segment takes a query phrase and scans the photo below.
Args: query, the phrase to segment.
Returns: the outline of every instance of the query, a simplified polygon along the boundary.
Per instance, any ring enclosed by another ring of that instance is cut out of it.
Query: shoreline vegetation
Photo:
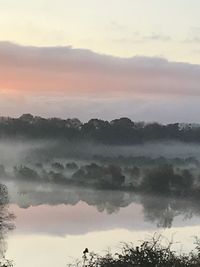
[[[54,139],[62,139],[70,141],[76,141],[83,142],[90,141],[107,145],[125,145],[140,144],[148,142],[169,141],[177,141],[187,143],[200,143],[200,124],[188,123],[182,123],[160,124],[156,122],[149,123],[141,122],[134,122],[130,119],[125,117],[109,121],[98,119],[91,119],[87,122],[83,123],[77,118],[70,119],[52,118],[44,118],[30,114],[24,114],[18,118],[4,117],[0,117],[0,138],[14,138],[14,137],[31,139],[43,139],[47,138]]]
[[[157,158],[143,157],[112,157],[96,156],[90,161],[71,161],[71,159],[49,160],[37,162],[29,161],[16,165],[5,166],[1,163],[0,168],[0,180],[11,187],[16,187],[20,196],[25,196],[23,204],[18,197],[19,205],[26,208],[30,205],[39,205],[41,198],[44,203],[58,204],[61,203],[76,205],[79,201],[83,201],[89,205],[95,206],[98,211],[104,211],[110,214],[133,203],[138,203],[142,205],[145,215],[146,220],[157,224],[158,227],[171,228],[175,215],[180,214],[186,217],[195,214],[199,216],[200,190],[200,162],[195,158],[167,158],[161,157]],[[57,197],[55,201],[55,193]],[[15,197],[12,201],[16,201]]]
[[[82,260],[66,265],[69,267],[78,267],[76,266],[85,267],[92,267],[96,266],[101,267],[200,267],[200,241],[196,236],[194,242],[196,248],[188,253],[178,253],[173,250],[174,241],[166,241],[162,236],[155,233],[153,237],[150,240],[142,241],[139,246],[132,244],[122,243],[120,247],[120,251],[117,253],[112,253],[109,251],[102,256],[99,255],[93,252],[89,253],[88,248],[84,249]],[[166,242],[163,245],[163,240]]]
[[[99,190],[111,190],[132,192],[150,194],[154,194],[164,196],[188,197],[189,198],[196,199],[200,197],[200,162],[195,158],[191,157],[183,159],[179,158],[174,158],[170,159],[162,157],[152,159],[149,157],[108,157],[99,156],[92,159],[94,160],[81,162],[63,160],[38,162],[32,162],[28,160],[27,162],[7,168],[4,164],[0,164],[0,178],[6,181],[14,181],[35,182],[43,184],[46,183],[69,186],[80,186],[86,188],[91,188]]]
[[[195,248],[187,253],[176,252],[173,248],[174,244],[177,244],[172,240],[170,241],[159,234],[155,233],[151,239],[147,239],[143,241],[138,245],[134,245],[133,243],[121,243],[119,248],[117,252],[112,253],[110,249],[105,252],[103,256],[94,252],[90,252],[87,247],[83,252],[82,259],[78,259],[73,262],[65,264],[68,267],[200,267],[200,241],[198,237],[194,237],[194,242]],[[0,259],[0,267],[14,267],[15,263],[11,260],[7,259],[5,257]]]

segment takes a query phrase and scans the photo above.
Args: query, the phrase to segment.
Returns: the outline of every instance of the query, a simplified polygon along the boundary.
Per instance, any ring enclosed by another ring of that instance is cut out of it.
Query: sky
[[[47,117],[77,117],[84,121],[94,117],[110,120],[117,117],[128,117],[137,121],[157,121],[165,123],[174,122],[200,122],[199,114],[200,110],[199,100],[200,96],[200,19],[199,15],[200,5],[200,0],[92,0],[30,0],[0,0],[0,115],[17,117],[24,113],[30,113]]]

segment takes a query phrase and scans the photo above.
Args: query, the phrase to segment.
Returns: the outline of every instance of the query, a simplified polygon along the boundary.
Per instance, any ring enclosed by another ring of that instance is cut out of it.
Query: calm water
[[[7,237],[7,248],[6,257],[13,260],[16,267],[53,267],[57,266],[64,267],[67,263],[72,262],[77,258],[81,258],[83,249],[87,246],[90,251],[104,253],[107,248],[112,247],[113,251],[119,249],[121,241],[137,243],[144,239],[148,238],[156,232],[161,233],[169,239],[173,237],[176,242],[174,249],[179,250],[186,251],[193,248],[194,235],[200,236],[200,209],[199,203],[195,203],[181,199],[172,199],[153,196],[142,196],[131,193],[107,191],[100,191],[88,190],[81,188],[64,188],[60,186],[50,185],[44,185],[33,183],[21,183],[15,184],[11,182],[7,184],[10,197],[10,201],[9,210],[15,214],[16,218],[14,222],[16,227],[14,231],[10,232]],[[183,248],[181,244],[185,244]]]

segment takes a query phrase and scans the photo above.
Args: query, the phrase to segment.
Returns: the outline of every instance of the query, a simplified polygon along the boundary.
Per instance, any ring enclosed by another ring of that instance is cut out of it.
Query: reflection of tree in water
[[[157,222],[157,225],[160,227],[169,228],[173,225],[172,224],[174,218],[178,213],[178,211],[174,210],[173,207],[172,202],[169,198],[165,198],[152,196],[144,196],[141,198],[141,202],[143,206],[144,211],[144,215],[147,220],[153,222]]]
[[[130,200],[129,193],[127,193],[120,191],[115,192],[111,191],[97,191],[92,190],[94,191],[87,191],[87,194],[83,193],[83,191],[79,193],[80,200],[81,200],[92,206],[96,206],[98,211],[101,212],[105,211],[109,214],[118,212],[121,209],[119,208],[125,207],[129,205],[131,201]]]
[[[5,239],[8,232],[14,228],[13,219],[14,219],[14,215],[9,212],[8,209],[8,203],[9,203],[7,187],[4,185],[0,184],[0,261],[5,258],[6,247],[6,243]]]
[[[82,201],[86,203],[91,206],[95,206],[98,210],[100,212],[106,211],[109,214],[119,211],[121,207],[127,207],[130,203],[134,202],[133,197],[135,200],[135,195],[129,192],[121,191],[97,190],[79,187],[63,187],[49,184],[49,185],[40,184],[40,186],[37,186],[37,183],[18,183],[16,186],[18,192],[17,199],[14,198],[10,200],[18,205],[23,208],[27,208],[32,205],[35,206],[43,204],[51,205],[52,206],[62,204],[71,205],[75,205]]]
[[[13,203],[17,203],[20,207],[27,208],[32,205],[35,206],[43,204],[54,205],[62,204],[71,205],[75,205],[79,202],[82,201],[91,206],[95,206],[99,212],[106,212],[109,214],[118,212],[121,208],[126,207],[132,203],[142,204],[145,218],[149,221],[155,223],[160,227],[168,228],[172,226],[174,217],[178,215],[184,216],[185,219],[191,218],[193,215],[200,216],[200,198],[195,197],[191,198],[177,197],[164,197],[156,195],[145,195],[122,191],[99,190],[77,187],[65,187],[58,185],[58,186],[51,184],[42,184],[26,182],[18,183],[16,184],[18,193],[16,198],[11,199]],[[13,194],[12,197],[16,195],[17,194]],[[133,214],[134,216],[134,209]]]
[[[158,228],[159,227],[170,228],[172,225],[173,221],[176,216],[181,215],[186,219],[190,219],[195,215],[199,217],[200,215],[200,204],[198,200],[192,199],[187,199],[171,197],[165,197],[145,195],[141,197],[141,203],[143,207],[145,219],[152,222],[157,223]]]

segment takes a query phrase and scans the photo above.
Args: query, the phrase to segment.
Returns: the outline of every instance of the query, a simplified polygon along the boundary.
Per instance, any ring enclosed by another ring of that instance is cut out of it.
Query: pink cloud
[[[43,95],[52,93],[58,95],[74,96],[105,97],[112,96],[112,97],[148,94],[157,95],[199,95],[200,91],[199,87],[200,81],[200,66],[183,63],[168,62],[167,60],[160,58],[134,57],[132,58],[120,58],[98,54],[88,50],[80,49],[76,49],[69,47],[44,47],[22,46],[7,42],[0,42],[0,90],[15,93],[20,93]]]

